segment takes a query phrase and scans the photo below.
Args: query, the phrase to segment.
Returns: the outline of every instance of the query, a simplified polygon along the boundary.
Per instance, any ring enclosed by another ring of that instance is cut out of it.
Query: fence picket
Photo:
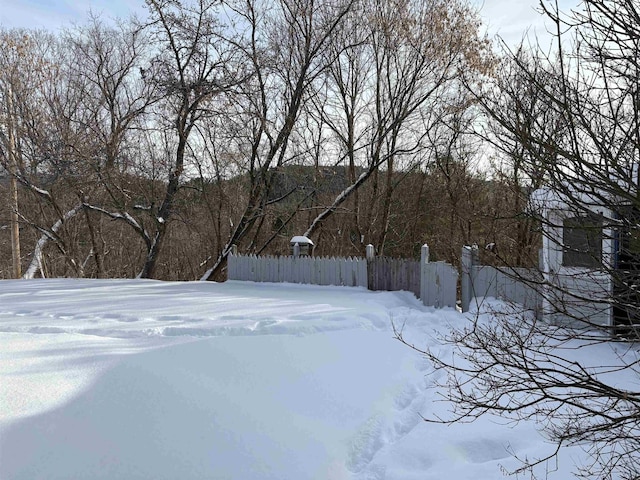
[[[339,285],[343,286],[347,284],[348,280],[348,270],[353,267],[352,262],[350,258],[346,258],[344,261],[339,263],[340,268],[339,269]]]

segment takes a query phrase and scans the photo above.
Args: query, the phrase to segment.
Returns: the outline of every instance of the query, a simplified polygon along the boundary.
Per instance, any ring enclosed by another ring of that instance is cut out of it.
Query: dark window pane
[[[575,217],[566,218],[563,223],[563,266],[572,267],[582,267],[597,268],[601,267],[602,251],[602,222],[600,218],[595,216],[579,216]]]

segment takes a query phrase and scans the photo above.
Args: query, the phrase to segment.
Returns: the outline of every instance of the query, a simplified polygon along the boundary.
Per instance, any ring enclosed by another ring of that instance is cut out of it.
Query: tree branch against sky
[[[448,374],[445,383],[455,406],[451,417],[434,421],[467,422],[492,413],[514,423],[535,418],[555,447],[581,446],[594,460],[575,469],[587,478],[636,480],[640,474],[640,424],[639,357],[636,343],[618,344],[612,339],[637,340],[640,305],[637,286],[640,261],[639,234],[638,160],[640,151],[640,106],[638,85],[640,24],[640,7],[635,0],[585,0],[581,11],[562,12],[555,3],[545,4],[547,17],[557,25],[557,47],[550,55],[543,44],[533,51],[518,50],[508,55],[498,77],[475,91],[493,132],[492,141],[502,149],[501,156],[510,165],[514,180],[526,191],[544,185],[551,193],[550,217],[535,210],[540,202],[532,201],[532,209],[545,239],[543,255],[547,264],[551,249],[564,257],[559,267],[541,269],[539,280],[532,282],[543,301],[539,317],[516,308],[495,311],[491,321],[472,315],[466,325],[453,328],[441,341],[456,352],[444,358],[435,350],[424,352],[434,365]],[[551,448],[549,457],[523,459],[521,473],[554,458],[558,450]],[[568,238],[577,231],[596,235],[596,240],[577,247]],[[620,363],[614,366],[598,360],[609,351],[619,355]],[[611,372],[624,372],[626,381],[611,381]],[[612,311],[613,318],[606,323],[601,320],[602,311]],[[568,259],[580,252],[584,257],[578,265]],[[615,244],[615,252],[605,255],[603,245]],[[563,216],[572,221],[592,219],[590,223],[566,223]]]
[[[43,28],[49,30],[56,30],[73,22],[78,22],[85,18],[90,9],[96,14],[110,18],[120,17],[126,18],[133,14],[143,18],[147,14],[143,0],[92,0],[74,3],[58,1],[34,3],[30,0],[0,0],[0,26],[11,28]],[[479,10],[489,36],[500,35],[509,46],[518,44],[526,30],[541,37],[547,37],[547,30],[550,25],[538,13],[538,0],[523,0],[508,2],[501,0],[473,0],[471,4]],[[577,6],[578,0],[562,0],[559,5],[564,12]]]

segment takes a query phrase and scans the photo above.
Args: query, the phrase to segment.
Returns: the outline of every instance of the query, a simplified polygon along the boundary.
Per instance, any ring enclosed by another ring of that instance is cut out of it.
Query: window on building
[[[602,219],[595,215],[589,215],[587,216],[579,216],[566,218],[563,222],[563,266],[570,267],[580,267],[597,268],[601,267],[602,257],[602,242],[603,236],[602,223]]]

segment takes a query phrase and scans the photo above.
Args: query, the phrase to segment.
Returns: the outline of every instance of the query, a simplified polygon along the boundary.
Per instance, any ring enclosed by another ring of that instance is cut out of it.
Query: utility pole
[[[19,235],[18,200],[18,191],[16,175],[18,168],[18,163],[16,149],[16,143],[13,116],[13,98],[12,89],[9,88],[7,94],[7,111],[8,145],[10,184],[10,206],[11,210],[10,215],[10,222],[12,255],[13,277],[17,279],[21,278],[22,273],[21,268],[20,240]]]

